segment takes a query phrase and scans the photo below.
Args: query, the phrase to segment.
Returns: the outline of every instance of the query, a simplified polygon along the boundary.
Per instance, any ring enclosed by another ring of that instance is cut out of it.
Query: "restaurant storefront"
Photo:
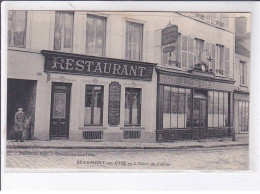
[[[201,139],[217,137],[226,137],[231,136],[232,124],[232,111],[233,87],[234,81],[223,77],[217,77],[213,74],[195,70],[187,72],[180,72],[157,67],[156,69],[158,78],[157,91],[157,130],[156,128],[157,141],[170,141],[190,139]]]
[[[156,95],[152,99],[150,93],[156,94],[156,76],[152,74],[156,64],[150,63],[110,58],[65,53],[52,51],[42,50],[41,52],[45,58],[44,71],[47,75],[47,83],[50,89],[47,96],[50,109],[45,114],[49,120],[46,124],[46,131],[41,133],[49,133],[49,139],[65,139],[76,140],[99,141],[155,141],[155,124]]]

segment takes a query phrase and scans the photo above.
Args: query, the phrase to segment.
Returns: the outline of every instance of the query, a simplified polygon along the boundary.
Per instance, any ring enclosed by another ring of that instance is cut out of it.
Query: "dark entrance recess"
[[[207,95],[207,91],[201,90],[194,90],[194,96],[193,115],[193,139],[203,139],[207,137],[206,133],[207,131],[207,114],[208,116],[207,107],[208,102]]]
[[[33,138],[35,115],[36,93],[37,81],[18,79],[8,79],[7,82],[7,139],[14,139],[15,137],[15,132],[14,127],[15,125],[14,121],[15,113],[17,112],[19,107],[23,108],[26,115],[26,118],[31,118],[31,135]]]
[[[68,139],[69,137],[69,129],[70,109],[70,102],[71,88],[71,84],[69,83],[55,83],[55,81],[52,85],[51,107],[50,128],[50,139]]]

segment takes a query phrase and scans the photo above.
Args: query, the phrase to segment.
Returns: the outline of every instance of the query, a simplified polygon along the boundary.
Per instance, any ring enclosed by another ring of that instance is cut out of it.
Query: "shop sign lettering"
[[[80,55],[63,53],[50,51],[41,51],[45,57],[45,63],[44,70],[48,72],[68,73],[73,74],[79,74],[99,76],[110,77],[124,78],[144,80],[148,81],[152,79],[153,68],[157,64],[150,63],[122,60],[106,58]]]
[[[232,84],[224,83],[213,81],[199,79],[195,78],[183,77],[173,75],[173,76],[162,74],[160,74],[160,83],[165,84],[176,85],[189,87],[194,88],[200,88],[216,90],[222,90],[231,91],[233,90],[233,86]]]

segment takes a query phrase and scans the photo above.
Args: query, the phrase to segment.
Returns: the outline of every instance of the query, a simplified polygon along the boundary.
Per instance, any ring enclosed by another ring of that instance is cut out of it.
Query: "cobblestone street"
[[[13,168],[45,169],[51,168],[52,169],[59,169],[63,168],[70,169],[150,169],[181,170],[248,170],[248,146],[237,146],[239,147],[211,148],[197,148],[174,150],[154,150],[148,149],[144,150],[140,149],[114,150],[105,150],[99,149],[93,150],[79,149],[75,150],[67,149],[7,149],[6,166],[7,167],[6,171],[17,171]]]

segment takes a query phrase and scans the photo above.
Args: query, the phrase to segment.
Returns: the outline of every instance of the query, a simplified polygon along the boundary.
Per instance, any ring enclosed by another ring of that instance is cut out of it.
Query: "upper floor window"
[[[90,15],[87,16],[86,36],[86,54],[88,55],[101,56],[105,56],[105,52],[106,32],[106,18],[98,16]]]
[[[201,62],[198,60],[200,60],[199,57],[200,54],[205,54],[201,52],[204,50],[204,42],[206,41],[199,39],[196,38],[195,40],[196,48],[195,46],[196,50],[197,62]]]
[[[229,73],[229,59],[230,61],[229,53],[229,51],[230,53],[229,48],[224,47],[223,45],[219,45],[217,44],[216,46],[217,50],[216,55],[217,59],[216,60],[217,64],[216,71],[217,74],[225,75],[224,74],[228,75]]]
[[[73,30],[74,16],[73,12],[60,12],[60,11],[55,13],[55,19],[54,38],[54,50],[71,52],[72,51],[73,43]]]
[[[132,60],[136,60],[140,61],[142,60],[143,40],[143,24],[136,23],[127,21],[126,24],[126,49],[125,56],[126,54],[126,59]]]
[[[247,83],[247,75],[246,77],[247,73],[247,67],[246,62],[240,61],[240,85],[241,85],[245,86]]]
[[[27,11],[9,11],[8,14],[8,45],[11,46],[21,47],[25,47],[26,43],[26,33],[27,15]]]

